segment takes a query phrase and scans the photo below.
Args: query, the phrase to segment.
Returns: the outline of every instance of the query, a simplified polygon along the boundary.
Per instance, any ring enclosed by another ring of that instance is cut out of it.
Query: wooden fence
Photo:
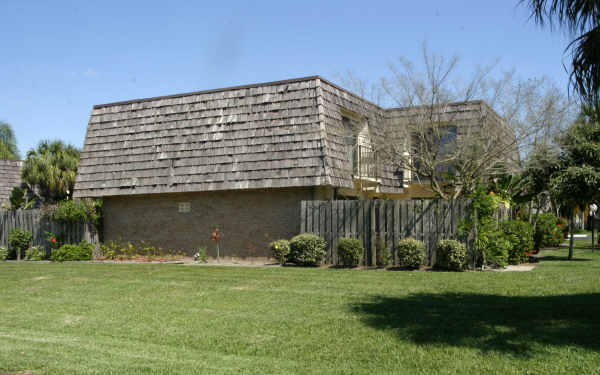
[[[46,232],[51,232],[57,236],[66,243],[78,243],[84,240],[91,243],[98,244],[99,240],[98,234],[93,225],[85,223],[76,223],[72,224],[56,222],[44,217],[42,210],[0,210],[0,246],[8,246],[8,240],[11,229],[19,228],[28,231],[33,234],[33,245],[48,248],[48,244],[46,240]]]
[[[326,239],[328,244],[327,263],[337,264],[337,250],[338,239],[343,237],[360,238],[365,249],[365,265],[376,265],[376,243],[378,238],[384,241],[387,249],[393,249],[393,245],[403,238],[410,237],[423,241],[427,250],[427,260],[430,265],[434,260],[435,243],[442,239],[458,239],[458,227],[460,220],[468,216],[470,212],[470,200],[421,200],[352,200],[330,201],[301,201],[301,232],[318,234]],[[499,210],[498,219],[507,217],[507,210]],[[392,262],[396,264],[395,254],[392,252],[393,257]]]

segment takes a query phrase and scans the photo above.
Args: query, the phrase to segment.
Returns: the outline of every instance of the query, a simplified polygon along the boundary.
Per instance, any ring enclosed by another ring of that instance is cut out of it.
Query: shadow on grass
[[[559,296],[527,297],[460,293],[446,293],[444,294],[415,294],[402,298],[378,296],[368,302],[352,305],[352,309],[368,325],[381,330],[390,330],[397,334],[399,338],[423,345],[429,344],[476,348],[486,351],[506,352],[518,356],[530,356],[534,354],[533,343],[555,346],[574,345],[600,352],[600,294],[596,293]]]
[[[574,258],[570,260],[568,260],[568,255],[562,256],[547,255],[545,256],[539,256],[535,258],[539,261],[566,261],[571,262],[588,261],[592,261],[592,259],[586,258]]]

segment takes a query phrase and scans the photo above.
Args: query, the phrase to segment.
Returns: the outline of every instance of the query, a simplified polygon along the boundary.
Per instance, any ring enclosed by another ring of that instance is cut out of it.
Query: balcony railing
[[[377,179],[378,177],[377,155],[372,147],[363,145],[352,145],[352,173],[355,178],[366,179]]]

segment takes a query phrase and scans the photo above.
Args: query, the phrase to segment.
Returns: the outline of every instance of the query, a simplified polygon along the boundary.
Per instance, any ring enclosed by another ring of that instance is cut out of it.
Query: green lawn
[[[429,374],[434,373],[513,374],[600,374],[600,253],[578,248],[575,261],[565,262],[566,249],[542,252],[540,265],[532,272],[470,272],[460,273],[326,269],[278,268],[197,267],[174,265],[57,264],[0,262],[0,373],[33,370],[34,374],[287,374]]]

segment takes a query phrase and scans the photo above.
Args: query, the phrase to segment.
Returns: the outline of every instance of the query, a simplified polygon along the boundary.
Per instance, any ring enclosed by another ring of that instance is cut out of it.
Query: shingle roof
[[[7,203],[9,200],[10,194],[13,188],[21,185],[21,171],[23,162],[10,160],[0,159],[0,203]]]
[[[353,187],[351,164],[344,138],[340,107],[352,111],[367,119],[372,137],[383,137],[383,122],[397,115],[337,86],[318,76],[303,78],[112,103],[94,106],[89,122],[74,192],[74,197],[92,197],[118,195],[307,186]],[[386,166],[380,176],[382,192],[402,192],[402,180]]]
[[[280,187],[325,185],[331,183],[325,172],[323,158],[323,144],[317,102],[317,77],[283,81],[123,102],[95,106],[91,115],[81,158],[74,196],[94,196]]]

